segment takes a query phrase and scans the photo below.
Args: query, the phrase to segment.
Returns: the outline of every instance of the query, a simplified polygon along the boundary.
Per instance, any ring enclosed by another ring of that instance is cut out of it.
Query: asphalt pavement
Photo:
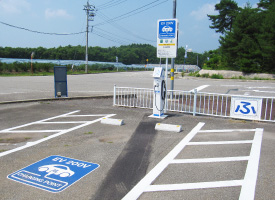
[[[0,199],[6,200],[17,199],[89,199],[93,200],[126,199],[129,194],[145,200],[168,199],[273,199],[275,195],[274,188],[275,184],[274,155],[274,123],[268,123],[218,118],[169,112],[168,117],[163,120],[147,117],[152,114],[152,110],[118,107],[112,106],[112,97],[92,98],[91,96],[111,95],[114,81],[120,86],[131,86],[150,87],[152,78],[148,76],[149,72],[116,75],[106,74],[101,76],[101,80],[106,80],[106,85],[101,83],[92,83],[97,86],[93,88],[88,80],[100,75],[77,75],[69,77],[69,87],[79,91],[68,91],[73,97],[90,95],[89,99],[66,99],[59,101],[46,100],[21,103],[11,103],[0,104],[0,182],[1,194]],[[48,98],[52,98],[54,90],[52,77],[6,78],[0,80],[8,83],[1,90],[1,102],[5,101]],[[217,81],[202,82],[198,79],[186,79],[178,80],[184,82],[187,91],[206,84],[203,90],[212,90]],[[238,92],[244,87],[265,87],[266,90],[273,91],[273,82],[240,82]],[[154,130],[157,123],[180,125],[184,128],[181,133]],[[118,126],[100,123],[103,118],[124,119],[124,125]],[[222,81],[219,85],[227,85],[231,83],[231,87],[221,87],[222,92],[234,87],[232,82]],[[120,75],[131,77],[133,81],[122,80]],[[50,166],[56,169],[43,171],[43,167]],[[98,166],[91,171],[83,173],[93,166]],[[72,79],[81,78],[72,85]],[[71,178],[75,178],[75,182],[70,182]],[[60,175],[65,170],[67,174]]]

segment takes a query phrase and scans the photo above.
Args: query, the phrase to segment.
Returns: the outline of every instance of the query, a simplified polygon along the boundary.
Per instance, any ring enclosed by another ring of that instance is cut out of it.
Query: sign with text
[[[157,57],[160,58],[176,58],[177,56],[177,46],[178,20],[176,19],[167,19],[163,20],[158,20],[157,42]]]
[[[234,118],[248,119],[253,120],[259,120],[261,119],[262,103],[262,99],[260,98],[242,97],[232,97],[231,100],[231,105],[230,116]]]
[[[46,158],[20,170],[9,175],[7,178],[28,185],[54,193],[62,191],[80,179],[99,167],[98,164],[91,163],[70,158],[59,156],[51,156]]]

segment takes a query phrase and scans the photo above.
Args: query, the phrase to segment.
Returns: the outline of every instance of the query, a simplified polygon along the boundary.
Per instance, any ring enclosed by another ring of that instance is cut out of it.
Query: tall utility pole
[[[174,90],[174,70],[175,60],[173,57],[171,60],[171,90]],[[173,0],[173,18],[176,18],[176,12],[177,4],[177,0]]]
[[[82,9],[86,11],[87,18],[86,35],[86,60],[85,73],[88,73],[88,41],[89,25],[89,21],[93,21],[94,20],[95,12],[96,10],[94,5],[90,5],[88,0],[87,3],[87,5],[84,5],[84,9]]]

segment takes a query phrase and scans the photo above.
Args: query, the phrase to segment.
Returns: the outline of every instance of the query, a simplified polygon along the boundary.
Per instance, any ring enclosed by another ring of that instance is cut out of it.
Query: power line
[[[147,39],[142,37],[139,35],[135,34],[129,30],[121,26],[114,22],[111,23],[110,20],[111,19],[102,13],[103,12],[98,11],[98,16],[102,18],[105,21],[115,28],[122,32],[126,33],[133,36],[133,37],[141,39],[145,41],[151,42],[155,42],[157,41]],[[98,28],[97,26],[96,28]]]
[[[104,24],[113,22],[121,20],[129,17],[140,13],[157,6],[168,1],[169,0],[156,0],[152,2],[142,6],[138,8],[121,15],[111,19],[105,22],[99,23],[94,25],[97,26],[104,25]],[[162,1],[160,3],[156,4],[154,3],[160,2],[158,1]],[[148,8],[146,7],[151,6]],[[151,5],[154,4],[155,4],[156,5]]]
[[[117,1],[111,0],[113,1],[110,1],[104,4],[97,6],[97,8],[101,10],[113,7],[121,4],[129,0],[115,0]]]
[[[85,33],[85,31],[74,33],[54,33],[44,32],[32,30],[26,28],[13,25],[0,21],[1,24],[15,28],[31,32],[40,34],[53,35],[65,36],[72,35],[76,35]]]

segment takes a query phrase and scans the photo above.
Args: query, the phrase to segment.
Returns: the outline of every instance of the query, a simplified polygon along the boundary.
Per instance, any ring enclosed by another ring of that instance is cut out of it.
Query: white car
[[[172,30],[174,29],[168,26],[164,26],[162,29],[162,32],[168,32],[166,33],[171,32],[174,31]]]
[[[51,174],[58,175],[61,177],[69,177],[73,175],[74,173],[69,167],[62,165],[55,164],[53,165],[45,165],[38,168],[39,171],[44,171],[48,173],[49,176]]]

